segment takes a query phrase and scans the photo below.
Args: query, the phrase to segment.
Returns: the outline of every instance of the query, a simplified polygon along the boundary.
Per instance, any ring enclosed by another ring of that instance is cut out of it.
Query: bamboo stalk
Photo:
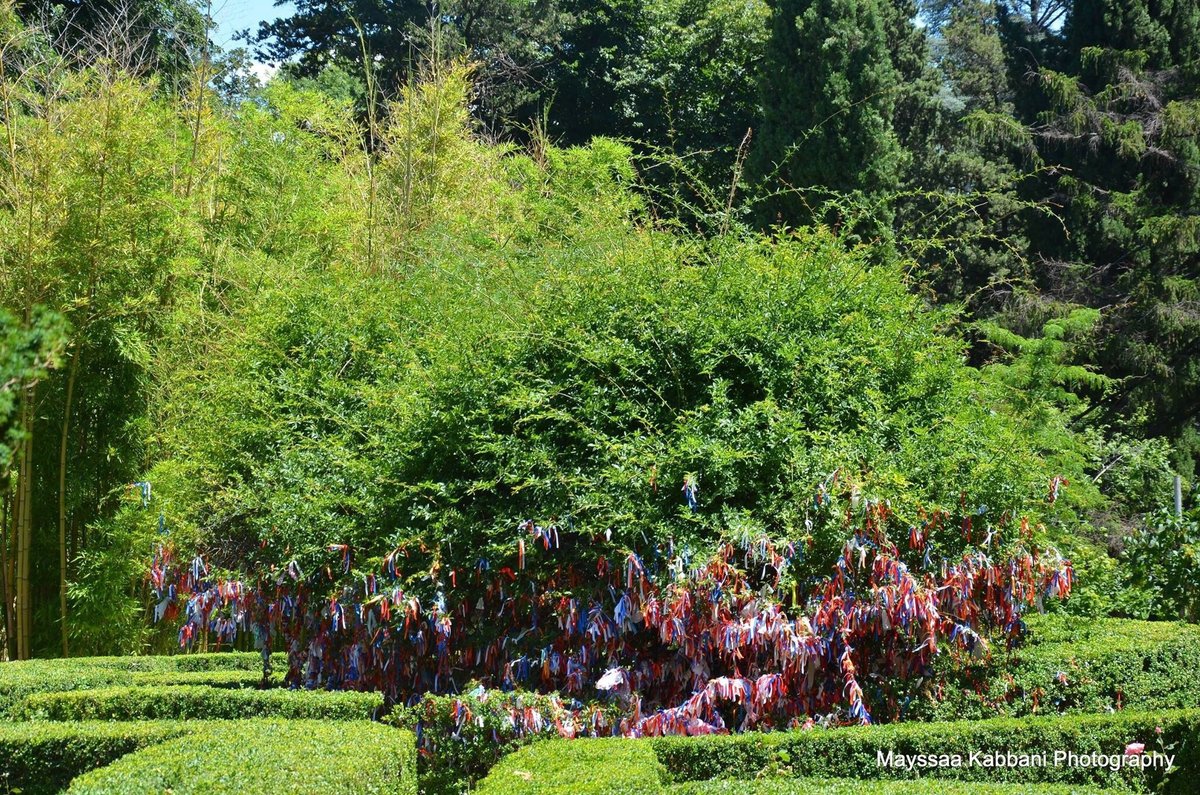
[[[36,386],[30,383],[23,391],[21,424],[24,432],[23,454],[19,474],[19,487],[21,491],[21,513],[18,525],[17,598],[17,658],[24,661],[30,657],[32,611],[30,601],[30,577],[32,530],[32,476],[34,439],[33,418],[33,405],[36,394]]]
[[[5,660],[11,660],[15,657],[12,582],[11,559],[9,552],[11,534],[15,527],[15,516],[18,509],[17,495],[12,492],[10,475],[5,472],[5,486],[2,519],[3,523],[0,527],[0,594],[3,598],[4,602]]]
[[[66,481],[69,432],[74,392],[82,350],[77,343],[68,376],[60,441],[58,495],[58,530],[60,575],[59,580],[59,593],[62,653],[64,657],[69,657],[68,624],[68,572],[66,504]]]

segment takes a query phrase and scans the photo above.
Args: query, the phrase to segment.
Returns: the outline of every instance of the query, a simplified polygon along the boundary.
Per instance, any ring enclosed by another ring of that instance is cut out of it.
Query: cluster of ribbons
[[[900,718],[910,698],[935,686],[932,663],[937,654],[987,655],[989,638],[1017,636],[1023,611],[1047,598],[1069,597],[1073,576],[1070,561],[1030,544],[1025,531],[1009,539],[1001,558],[998,527],[972,536],[967,520],[954,557],[933,556],[958,536],[947,514],[936,513],[895,534],[908,544],[904,552],[890,539],[897,523],[886,501],[871,501],[849,488],[844,512],[836,509],[836,477],[818,485],[812,504],[825,520],[839,521],[847,537],[827,576],[803,585],[790,572],[812,544],[812,536],[780,541],[762,535],[721,542],[701,563],[670,541],[641,550],[615,551],[610,532],[592,536],[556,524],[518,523],[510,559],[450,568],[436,551],[398,548],[360,569],[361,552],[344,543],[328,544],[325,565],[303,567],[296,559],[269,569],[254,582],[214,574],[200,555],[184,562],[167,541],[158,548],[149,575],[155,621],[180,621],[181,647],[229,644],[248,631],[261,649],[283,648],[288,654],[291,686],[380,690],[391,703],[416,704],[425,693],[455,693],[473,679],[490,688],[536,690],[585,700],[600,697],[621,708],[622,720],[596,719],[596,710],[513,716],[514,725],[553,729],[565,735],[606,733],[631,735],[694,734],[807,724],[816,719],[868,724],[879,714]],[[688,478],[683,491],[689,509],[697,509],[695,480]]]

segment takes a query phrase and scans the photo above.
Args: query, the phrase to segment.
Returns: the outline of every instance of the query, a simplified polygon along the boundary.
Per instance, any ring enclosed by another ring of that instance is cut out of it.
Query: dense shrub
[[[1127,540],[1125,554],[1133,583],[1146,589],[1150,595],[1151,617],[1184,620],[1196,622],[1200,617],[1200,509],[1193,509],[1179,517],[1167,511],[1161,511],[1147,518],[1146,525]]]
[[[961,679],[957,686],[945,685],[942,700],[922,699],[914,702],[905,717],[944,720],[1030,714],[1093,713],[1124,709],[1142,711],[1193,707],[1200,704],[1200,627],[1180,623],[1139,621],[1118,619],[1084,619],[1068,616],[1034,616],[1027,620],[1030,631],[1025,644],[1010,651],[1000,649],[986,662],[966,664],[959,672]]]
[[[132,676],[128,671],[100,666],[90,668],[56,662],[35,660],[10,662],[0,666],[0,713],[7,715],[26,697],[33,694],[108,686],[130,683]]]
[[[427,695],[415,706],[396,709],[385,721],[416,731],[419,752],[418,765],[421,790],[426,795],[453,795],[483,777],[505,755],[534,740],[560,737],[562,733],[586,735],[611,733],[619,717],[614,706],[598,707],[592,714],[593,723],[579,726],[577,713],[555,695],[543,695],[523,691],[505,692],[473,688],[469,693],[452,696]]]
[[[262,655],[257,652],[224,652],[222,653],[205,653],[106,658],[94,658],[120,661],[124,660],[128,671],[171,671],[188,672],[230,670],[261,671],[262,665]],[[287,661],[286,654],[276,653],[271,656],[271,664],[274,669],[286,668]]]
[[[867,793],[875,795],[1045,795],[1085,795],[1102,792],[1102,788],[1079,784],[1011,783],[992,781],[951,781],[933,778],[920,780],[865,780],[853,778],[790,778],[791,768],[778,762],[789,753],[775,748],[775,765],[756,770],[735,767],[722,769],[723,778],[671,783],[672,775],[661,765],[662,757],[677,758],[672,751],[656,756],[659,740],[602,740],[552,741],[531,746],[505,757],[475,790],[480,795],[569,795],[573,793],[680,793],[686,795],[781,795],[804,792],[844,795]]]
[[[1164,784],[1170,792],[1190,792],[1200,771],[1200,710],[1100,715],[1012,718],[940,723],[913,723],[767,734],[657,738],[651,741],[656,753],[675,781],[754,777],[761,773],[821,778],[914,778],[918,776],[1031,784],[1056,783],[1148,789]],[[994,768],[971,766],[907,770],[878,765],[877,751],[893,751],[898,754],[961,754],[965,760],[973,752],[1041,753],[1061,750],[1081,754],[1121,755],[1130,742],[1142,742],[1149,753],[1160,749],[1176,756],[1173,771],[1166,775],[1161,768],[1140,770],[1130,768],[1114,771],[1097,767],[1062,766]],[[556,742],[542,744],[540,751],[550,756],[565,747]]]
[[[920,679],[926,659],[901,664],[888,646],[933,649],[925,629],[967,642],[956,622],[922,612],[931,601],[833,599],[826,580],[840,557],[835,589],[878,595],[883,588],[925,588],[925,575],[997,583],[981,622],[1011,628],[1036,593],[1066,595],[1071,569],[1054,553],[1010,567],[1007,556],[1045,550],[1046,534],[1022,514],[1070,516],[1065,499],[1047,509],[1046,490],[1059,466],[1037,455],[998,387],[963,364],[961,342],[943,334],[948,316],[931,312],[906,292],[900,268],[820,230],[771,241],[672,242],[649,233],[627,236],[589,261],[559,259],[515,265],[511,284],[471,272],[472,283],[520,303],[521,313],[481,319],[478,294],[465,304],[419,301],[432,316],[414,326],[412,295],[376,282],[272,294],[257,327],[231,341],[230,370],[208,388],[225,397],[196,414],[220,413],[190,439],[207,493],[185,492],[195,518],[220,510],[229,520],[201,523],[211,578],[199,583],[190,549],[160,549],[153,570],[172,573],[179,597],[194,599],[182,637],[197,637],[209,625],[267,602],[256,629],[294,647],[292,681],[379,688],[402,702],[426,691],[446,692],[464,678],[587,699],[609,665],[625,669],[648,718],[680,705],[700,688],[676,652],[684,635],[708,638],[689,651],[689,662],[715,679],[783,675],[778,656],[758,648],[721,649],[713,641],[728,623],[789,603],[789,620],[804,613],[819,636],[842,618],[807,601],[814,593],[859,613],[843,623],[864,628],[881,609],[906,637],[836,638],[803,688],[771,694],[771,706],[750,718],[782,725],[796,715],[843,710],[857,719],[888,717]],[[296,409],[296,402],[338,407],[339,422],[262,423]],[[875,674],[872,687],[846,686],[850,665]],[[938,583],[929,591],[947,611],[960,592]],[[722,719],[708,709],[684,717],[719,727]],[[718,611],[690,610],[716,592]],[[646,731],[676,730],[674,713]],[[432,284],[403,283],[423,300]],[[168,476],[162,500],[180,498]],[[1036,582],[1002,582],[1027,570]],[[983,585],[964,592],[983,605]],[[747,648],[767,636],[746,630]]]
[[[23,795],[49,795],[60,792],[78,774],[107,764],[137,749],[156,744],[192,731],[193,727],[180,723],[157,722],[153,723],[133,722],[12,723],[0,722],[0,792],[19,792]]]
[[[200,793],[219,795],[239,793],[387,793],[391,795],[416,795],[415,753],[412,733],[372,723],[259,720],[215,724],[193,734],[125,756],[113,764],[77,778],[68,790],[75,795],[140,795],[147,792]]]
[[[534,744],[505,757],[480,784],[476,791],[480,795],[645,795],[662,792],[663,770],[649,741],[607,738],[603,739],[557,740]]]
[[[227,719],[270,717],[297,719],[360,720],[371,718],[383,703],[380,694],[349,691],[336,692],[276,689],[266,690],[251,690],[191,685],[153,687],[106,687],[98,689],[36,694],[28,697],[13,710],[18,719],[54,720]]]

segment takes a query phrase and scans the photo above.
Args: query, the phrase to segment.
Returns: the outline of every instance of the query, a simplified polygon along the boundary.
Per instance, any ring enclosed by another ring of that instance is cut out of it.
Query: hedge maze
[[[444,793],[474,791],[484,795],[612,795],[662,793],[765,795],[796,792],[981,795],[1084,793],[1192,792],[1200,764],[1200,628],[1181,624],[1043,616],[1030,618],[1028,643],[945,673],[950,686],[916,710],[924,719],[882,725],[684,737],[559,739],[551,718],[542,732],[503,731],[517,709],[551,715],[552,698],[527,694],[480,694],[469,700],[432,696],[413,708],[385,711],[379,693],[285,689],[276,674],[264,680],[260,655],[243,653],[34,661],[0,667],[0,791],[31,795],[164,792],[183,793]],[[440,738],[417,757],[417,733]],[[921,764],[958,757],[963,765]]]

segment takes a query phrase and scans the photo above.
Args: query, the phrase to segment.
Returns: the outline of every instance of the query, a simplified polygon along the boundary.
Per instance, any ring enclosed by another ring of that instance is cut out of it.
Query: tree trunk
[[[66,512],[66,483],[68,443],[74,390],[83,349],[77,344],[71,363],[67,382],[60,442],[59,476],[58,491],[58,520],[59,562],[60,569],[59,590],[62,651],[63,657],[69,657],[68,634],[68,601],[67,597],[68,577],[67,521]]]

